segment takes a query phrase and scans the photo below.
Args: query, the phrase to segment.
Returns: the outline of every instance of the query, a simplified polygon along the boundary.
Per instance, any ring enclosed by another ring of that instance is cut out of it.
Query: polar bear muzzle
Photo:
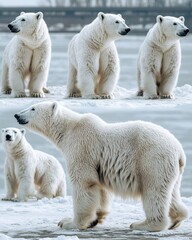
[[[182,37],[186,36],[189,32],[189,29],[187,28],[177,34],[178,36]]]
[[[15,114],[14,116],[17,120],[17,121],[19,124],[24,125],[28,123],[30,121],[28,121],[18,114]]]
[[[11,32],[16,33],[20,32],[20,30],[12,25],[13,24],[8,24],[8,28],[9,28]]]

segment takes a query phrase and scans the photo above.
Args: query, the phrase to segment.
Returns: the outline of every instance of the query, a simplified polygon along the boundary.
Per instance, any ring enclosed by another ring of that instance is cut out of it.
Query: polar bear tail
[[[183,150],[180,158],[179,161],[179,166],[180,174],[183,174],[184,169],[186,161],[186,157],[184,152]]]

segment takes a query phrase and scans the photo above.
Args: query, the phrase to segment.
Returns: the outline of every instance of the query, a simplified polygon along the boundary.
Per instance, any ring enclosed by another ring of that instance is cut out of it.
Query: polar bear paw
[[[11,90],[12,92],[11,88],[5,88],[7,89],[2,89],[2,93],[4,94],[8,94],[6,95],[11,94]]]
[[[11,197],[5,197],[0,200],[4,201],[12,201],[14,199]]]
[[[32,97],[37,98],[41,98],[45,97],[43,90],[42,92],[33,92],[29,95]]]
[[[166,221],[158,222],[148,222],[146,219],[145,221],[141,221],[137,222],[131,224],[130,227],[133,230],[138,230],[143,231],[141,230],[155,232],[161,231],[167,228],[167,223]]]
[[[175,98],[173,94],[163,94],[162,96],[161,94],[161,99],[174,99]]]
[[[112,99],[114,97],[110,94],[102,94],[100,95],[101,99]]]
[[[46,93],[50,93],[50,90],[47,88],[43,87],[43,92]]]
[[[74,229],[75,227],[72,219],[70,218],[63,218],[58,224],[59,227],[63,229]]]
[[[81,93],[79,92],[73,92],[68,94],[67,94],[69,98],[78,98],[82,97]]]
[[[149,95],[148,98],[149,99],[153,99],[154,100],[159,98],[157,94],[151,94],[153,95]]]

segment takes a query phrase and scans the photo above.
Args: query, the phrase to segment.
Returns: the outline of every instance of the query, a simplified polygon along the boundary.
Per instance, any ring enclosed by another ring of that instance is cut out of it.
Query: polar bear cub
[[[36,197],[39,199],[45,197],[50,198],[59,196],[64,197],[66,193],[66,187],[65,174],[63,169],[60,163],[52,156],[40,151],[34,150],[30,144],[27,141],[25,137],[25,129],[7,128],[2,130],[2,140],[5,151],[7,156],[5,166],[5,180],[7,192],[5,198],[2,200],[25,201],[30,197]],[[35,191],[36,187],[38,192]]]
[[[2,76],[1,89],[2,93],[7,94],[11,93],[13,97],[25,97],[26,95],[25,89],[28,88],[31,97],[44,97],[44,92],[49,92],[46,88],[51,56],[51,42],[47,26],[43,18],[43,12],[33,13],[27,13],[21,12],[20,16],[18,16],[15,20],[11,22],[8,26],[11,31],[16,34],[8,44],[5,49],[3,57]]]
[[[69,44],[68,50],[69,62],[69,70],[67,88],[67,96],[70,97],[97,98],[111,98],[115,87],[119,77],[120,66],[119,65],[119,60],[116,47],[114,41],[126,35],[131,29],[125,24],[125,21],[120,14],[105,14],[100,12],[95,20],[83,28],[80,33],[76,34],[73,38]]]
[[[163,128],[150,122],[136,121],[108,124],[94,114],[79,114],[68,109],[56,103],[47,102],[43,102],[32,106],[25,110],[15,115],[18,122],[30,129],[49,138],[63,152],[66,162],[73,189],[74,221],[70,222],[64,219],[59,222],[59,226],[63,228],[73,228],[86,229],[102,222],[108,211],[108,203],[110,198],[109,191],[124,198],[134,197],[141,197],[145,213],[146,219],[132,224],[130,228],[139,230],[158,231],[170,228],[175,228],[179,226],[183,220],[187,218],[188,212],[182,201],[180,194],[180,184],[186,160],[184,151],[178,140],[169,132]]]
[[[157,21],[155,25],[151,28],[146,37],[141,47],[139,52],[138,63],[138,96],[142,96],[153,99],[159,98],[174,98],[173,92],[177,84],[181,61],[180,37],[186,36],[189,30],[184,24],[185,19],[182,16],[178,18],[169,16],[164,16],[158,15],[156,19]]]

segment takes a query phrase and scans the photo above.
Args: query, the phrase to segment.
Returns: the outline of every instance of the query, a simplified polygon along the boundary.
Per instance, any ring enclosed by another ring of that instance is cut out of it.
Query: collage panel
[[[192,159],[191,143],[192,139],[192,115],[191,52],[192,48],[190,31],[192,20],[189,15],[190,2],[185,0],[152,2],[132,0],[109,1],[45,1],[15,5],[14,1],[10,0],[6,3],[0,4],[0,60],[0,128],[1,132],[0,151],[1,156],[0,169],[0,239],[72,239],[188,239],[192,238],[191,228],[192,224],[192,189],[191,185]],[[85,11],[87,15],[79,18]],[[149,16],[146,20],[142,16]],[[124,8],[129,8],[129,13]]]

